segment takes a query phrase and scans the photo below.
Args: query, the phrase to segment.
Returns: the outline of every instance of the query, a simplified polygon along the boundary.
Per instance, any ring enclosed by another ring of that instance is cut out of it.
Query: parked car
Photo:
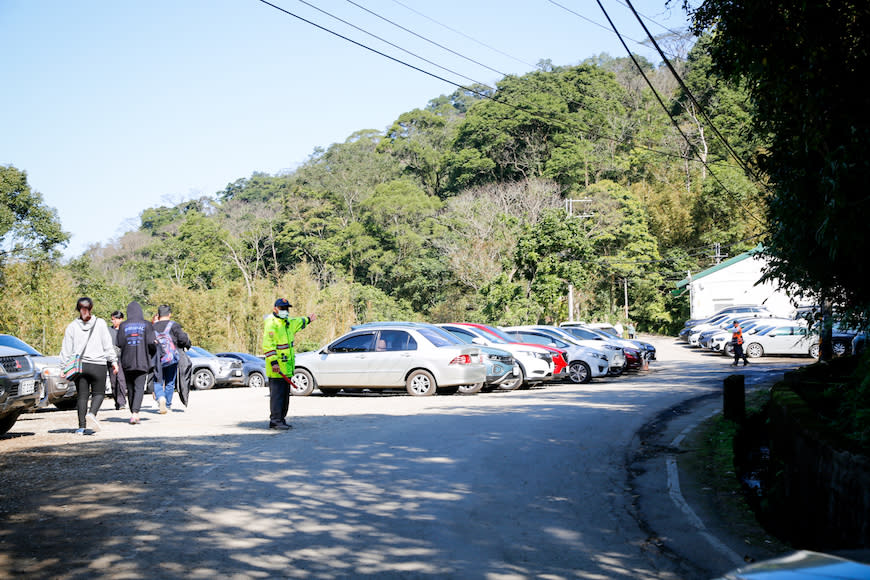
[[[622,373],[626,365],[625,348],[637,350],[634,344],[616,337],[608,335],[602,331],[590,332],[591,336],[583,336],[570,332],[568,328],[546,325],[530,325],[523,328],[531,328],[565,340],[571,343],[575,343],[605,354],[609,366],[608,375],[618,376]]]
[[[626,359],[626,368],[640,367],[644,357],[647,361],[656,360],[657,355],[655,346],[649,343],[635,339],[623,339],[603,328],[597,328],[587,327],[580,323],[569,322],[560,324],[558,329],[571,334],[579,338],[590,340],[598,340],[606,343],[610,343],[623,349]]]
[[[806,324],[801,324],[794,320],[791,324],[772,326],[760,330],[756,333],[744,338],[744,351],[748,358],[756,358],[766,355],[807,355],[817,359],[819,355],[819,335],[809,330]]]
[[[192,366],[192,382],[195,389],[200,390],[207,390],[216,386],[241,386],[245,384],[242,362],[238,360],[219,357],[200,347],[192,346],[187,352],[191,360]]]
[[[297,396],[308,396],[316,387],[325,395],[333,395],[344,389],[404,389],[409,395],[422,396],[456,393],[461,386],[482,384],[486,378],[486,370],[478,346],[458,344],[423,323],[371,323],[357,327],[317,351],[297,353],[295,360],[296,367],[290,392]]]
[[[517,343],[513,337],[508,336],[494,328],[490,331],[483,325],[468,323],[444,323],[439,326],[466,343],[493,347],[503,349],[511,353],[519,365],[520,374],[515,381],[502,383],[498,388],[502,390],[511,390],[522,387],[528,387],[553,378],[556,374],[554,363],[553,351],[537,345]],[[563,368],[567,368],[566,360]]]
[[[699,340],[699,346],[712,351],[721,352],[727,356],[733,356],[733,347],[731,343],[733,332],[733,323],[724,325],[720,328],[712,329],[701,333]],[[795,322],[791,319],[769,318],[759,318],[747,320],[738,320],[744,335],[744,342],[751,335],[756,334],[763,329],[782,324],[791,324]]]
[[[521,342],[560,348],[568,353],[569,368],[568,377],[572,382],[583,384],[590,382],[592,378],[609,375],[610,365],[607,354],[602,350],[582,345],[576,342],[571,342],[571,338],[555,336],[539,329],[527,327],[502,327],[501,330]],[[620,350],[619,359],[619,371],[621,374],[624,356]]]
[[[842,580],[865,580],[870,578],[870,565],[832,555],[802,550],[779,557],[747,565],[727,573],[715,580],[829,580],[833,579]]]
[[[762,314],[772,316],[774,315],[765,306],[759,305],[732,305],[734,306],[725,307],[719,310],[711,316],[697,319],[690,319],[685,322],[683,326],[688,327],[703,323],[709,322],[713,318],[723,315],[736,314]]]
[[[65,380],[62,374],[59,356],[48,356],[44,355],[22,340],[9,334],[0,334],[0,345],[17,349],[26,353],[36,371],[37,390],[39,397],[39,406],[41,407],[53,404],[60,409],[68,410],[76,407],[77,394],[75,385]]]
[[[238,352],[223,352],[215,354],[216,356],[240,361],[242,366],[244,385],[253,388],[258,388],[266,386],[266,378],[265,359],[251,354]]]
[[[0,345],[0,435],[9,431],[23,412],[35,408],[39,399],[37,384],[36,371],[28,354],[24,351]]]

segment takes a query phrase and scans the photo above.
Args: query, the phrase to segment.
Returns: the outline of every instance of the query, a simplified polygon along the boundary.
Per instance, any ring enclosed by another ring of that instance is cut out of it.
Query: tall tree
[[[757,152],[756,161],[770,182],[773,193],[769,209],[770,233],[764,241],[772,257],[769,275],[865,312],[870,304],[870,264],[864,257],[867,206],[870,201],[866,193],[870,172],[867,151],[870,144],[870,96],[865,88],[867,64],[870,59],[870,4],[862,0],[776,0],[770,3],[747,0],[706,0],[694,11],[684,2],[693,15],[693,28],[699,34],[711,30],[710,51],[714,68],[724,78],[734,81],[744,80],[755,110],[751,125],[757,134],[770,136],[768,149]]]
[[[65,245],[69,238],[69,234],[63,231],[55,209],[45,205],[41,194],[33,191],[27,181],[27,173],[12,166],[0,166],[0,264],[10,257],[24,260],[55,259],[59,257],[58,247]]]

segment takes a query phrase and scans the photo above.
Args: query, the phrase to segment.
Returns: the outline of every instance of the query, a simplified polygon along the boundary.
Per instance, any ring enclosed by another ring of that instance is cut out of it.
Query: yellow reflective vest
[[[309,317],[301,317],[281,319],[273,313],[266,318],[264,329],[263,344],[263,350],[265,354],[266,375],[271,378],[278,378],[282,375],[272,370],[272,362],[277,360],[281,373],[290,378],[294,372],[295,355],[293,345],[295,333],[303,329],[311,322]]]

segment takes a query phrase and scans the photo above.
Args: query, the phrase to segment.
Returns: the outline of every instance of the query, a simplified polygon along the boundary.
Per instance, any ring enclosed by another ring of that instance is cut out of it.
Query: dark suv
[[[34,368],[28,355],[21,350],[0,346],[0,435],[8,432],[23,412],[36,407],[39,396]]]

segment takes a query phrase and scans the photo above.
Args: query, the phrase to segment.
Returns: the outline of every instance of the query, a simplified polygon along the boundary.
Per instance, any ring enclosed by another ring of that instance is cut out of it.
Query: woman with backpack
[[[171,408],[173,395],[176,384],[179,358],[178,349],[190,349],[191,342],[188,336],[177,322],[171,320],[171,308],[167,305],[159,305],[158,310],[158,320],[153,324],[158,346],[158,366],[159,370],[156,374],[154,384],[154,393],[157,400],[160,414],[166,414]]]
[[[134,301],[129,304],[126,311],[127,319],[119,325],[115,345],[120,349],[120,359],[127,386],[127,399],[131,413],[130,424],[139,424],[139,412],[141,408],[147,375],[153,367],[153,357],[157,349],[156,340],[152,323],[145,319],[141,305]]]

